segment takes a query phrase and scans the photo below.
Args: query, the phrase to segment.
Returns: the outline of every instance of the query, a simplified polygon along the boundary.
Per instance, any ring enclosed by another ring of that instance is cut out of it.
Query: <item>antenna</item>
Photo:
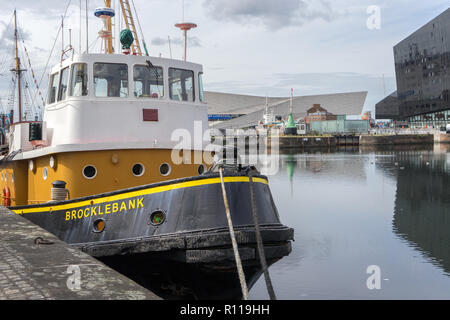
[[[62,37],[61,35],[62,45],[62,49],[61,47],[62,51],[61,60],[63,60],[65,52],[64,43],[64,16],[61,16],[62,20],[61,21],[61,31]]]
[[[170,54],[170,58],[172,59],[172,52],[171,43],[170,36],[168,36],[168,42]]]
[[[293,88],[291,88],[291,92],[290,107],[290,112],[292,115],[293,111]]]
[[[72,29],[69,29],[69,46],[72,47]]]
[[[197,25],[193,23],[190,23],[184,22],[185,18],[184,1],[185,0],[182,0],[182,16],[183,22],[180,23],[175,25],[175,27],[176,27],[183,31],[184,35],[184,51],[183,60],[186,61],[187,59],[187,32],[192,29],[197,27]]]
[[[185,21],[185,2],[186,1],[182,0],[182,21]]]
[[[65,48],[64,37],[64,16],[62,16],[61,28],[61,32],[62,36],[61,35],[62,41],[62,49],[61,58],[61,62],[63,61],[65,56],[68,52],[73,51],[71,35],[71,29],[69,29],[69,45],[67,49]],[[73,55],[73,52],[72,53]]]
[[[79,54],[81,54],[82,48],[82,0],[79,0],[79,5],[80,9],[79,14]]]
[[[20,68],[20,59],[18,53],[18,36],[17,21],[17,17],[16,10],[14,11],[15,31],[14,36],[15,40],[15,44],[16,62],[16,67],[15,71],[17,76],[18,98],[19,119],[19,123],[23,122],[22,121],[22,102],[21,81],[21,74],[22,70]]]
[[[266,110],[266,114],[268,114],[268,107],[269,109],[268,102],[268,97],[266,93],[265,104]]]
[[[86,19],[86,52],[88,55],[89,51],[89,33],[88,16],[88,0],[86,0],[86,4],[85,8],[86,12],[85,11]]]

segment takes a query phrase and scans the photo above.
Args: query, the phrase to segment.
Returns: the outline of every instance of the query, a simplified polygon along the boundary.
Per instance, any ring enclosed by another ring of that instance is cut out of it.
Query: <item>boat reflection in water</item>
[[[164,299],[175,300],[187,299],[192,300],[237,300],[242,299],[242,293],[235,263],[230,260],[228,266],[222,263],[215,266],[214,264],[188,264],[181,262],[168,261],[164,263],[164,258],[161,254],[159,257],[150,257],[147,255],[134,255],[133,260],[123,264],[123,260],[115,257],[106,257],[99,260],[133,280],[142,286],[150,290]],[[243,261],[244,271],[247,281],[248,290],[250,290],[263,273],[258,259]],[[270,266],[280,259],[268,259],[266,263]]]
[[[393,223],[393,229],[396,234],[422,253],[435,265],[442,268],[444,272],[450,275],[450,191],[448,187],[450,183],[450,153],[435,154],[429,158],[427,153],[418,154],[414,156],[408,155],[408,161],[403,162],[401,157],[396,160],[404,169],[398,171],[397,190]]]

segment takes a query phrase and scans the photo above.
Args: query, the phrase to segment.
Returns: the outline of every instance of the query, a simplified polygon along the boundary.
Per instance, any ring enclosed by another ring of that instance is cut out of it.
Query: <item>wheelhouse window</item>
[[[73,66],[72,64],[72,69],[71,76],[72,74],[71,85],[69,95],[77,97],[82,96],[87,96],[88,92],[88,79],[87,64],[74,64]]]
[[[50,80],[49,93],[48,100],[48,104],[52,104],[52,103],[56,102],[56,98],[59,81],[59,73],[58,73],[51,75]]]
[[[183,101],[195,101],[194,80],[194,72],[189,70],[170,68],[169,71],[169,81],[170,97],[172,100]]]
[[[69,68],[67,67],[61,71],[61,77],[58,96],[58,101],[65,100],[67,96],[68,83],[69,77]]]
[[[94,86],[95,96],[100,97],[128,97],[129,93],[128,88],[128,68],[127,64],[96,63],[94,65]]]
[[[199,73],[198,79],[199,83],[199,98],[201,102],[205,102],[204,96],[203,79],[203,73]]]
[[[138,65],[134,67],[134,93],[135,97],[142,98],[160,98],[164,96],[164,91],[163,70],[161,67],[157,67],[148,65]]]

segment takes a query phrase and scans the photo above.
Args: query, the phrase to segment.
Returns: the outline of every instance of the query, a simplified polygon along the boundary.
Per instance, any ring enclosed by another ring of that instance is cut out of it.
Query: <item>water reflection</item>
[[[238,300],[242,299],[242,293],[238,276],[236,272],[236,267],[230,262],[229,266],[209,264],[189,264],[162,260],[160,255],[157,260],[155,255],[144,255],[134,255],[126,260],[113,257],[107,257],[99,259],[105,264],[128,277],[140,285],[150,290],[163,299],[174,300]],[[244,264],[244,272],[246,277],[249,291],[253,287],[254,283],[261,277],[262,271],[257,260],[252,263],[248,263]],[[272,265],[276,261],[268,261],[268,265]]]
[[[270,273],[277,296],[282,299],[450,299],[450,145],[441,145],[431,146],[413,146],[311,150],[301,153],[291,153],[280,156],[278,174],[269,178],[271,188],[282,222],[296,230],[296,240],[291,254],[271,266]],[[148,286],[166,298],[213,299],[240,298],[239,282],[234,269],[220,277],[197,266],[185,267],[171,263],[145,270],[143,282],[148,281]],[[268,299],[267,290],[258,265],[246,270],[250,283],[252,299]],[[366,285],[368,265],[379,265],[383,273],[382,290],[368,290]],[[137,260],[132,266],[146,265]],[[131,266],[124,266],[125,273]]]
[[[404,239],[427,256],[435,263],[443,268],[446,273],[450,274],[450,159],[449,154],[436,154],[416,153],[410,154],[406,158],[401,156],[395,158],[403,170],[399,169],[393,224],[394,232]]]
[[[325,153],[321,152],[316,152],[281,155],[280,158],[280,168],[285,169],[291,185],[293,184],[295,174],[299,178],[306,174],[310,177],[311,173],[319,178],[330,176],[334,177],[339,176],[346,179],[366,180],[366,176],[364,166],[364,159],[360,158],[359,153],[353,148],[351,152],[339,152],[330,152]],[[282,175],[283,171],[278,174]]]
[[[292,155],[288,155],[284,163],[286,168],[287,174],[289,178],[290,183],[290,187],[291,197],[293,197],[294,193],[294,186],[293,182],[295,171],[296,165],[297,167],[297,162],[296,158]]]
[[[296,238],[291,255],[271,267],[272,279],[279,299],[450,299],[450,145],[433,145],[311,150],[296,153],[292,151],[280,156],[278,174],[269,178],[272,192],[282,220],[296,230]],[[380,265],[383,274],[382,290],[368,290],[366,283],[368,265]],[[259,279],[250,293],[252,299],[267,299],[264,281]]]

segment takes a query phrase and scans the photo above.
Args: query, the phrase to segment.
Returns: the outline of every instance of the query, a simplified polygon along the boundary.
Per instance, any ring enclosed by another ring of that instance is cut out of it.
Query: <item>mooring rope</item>
[[[241,287],[244,300],[248,300],[248,290],[244,272],[243,269],[242,264],[239,253],[236,239],[235,235],[232,221],[228,202],[223,175],[223,168],[220,168],[219,170],[222,188],[222,192],[223,196],[225,209],[231,238],[236,263],[240,282]]]
[[[251,172],[249,173],[250,189],[250,193],[252,212],[254,222],[255,226],[255,231],[258,250],[261,266],[263,270],[267,289],[271,300],[276,300],[276,296],[273,287],[267,265],[262,239],[257,213],[256,202],[254,191],[253,176]]]

